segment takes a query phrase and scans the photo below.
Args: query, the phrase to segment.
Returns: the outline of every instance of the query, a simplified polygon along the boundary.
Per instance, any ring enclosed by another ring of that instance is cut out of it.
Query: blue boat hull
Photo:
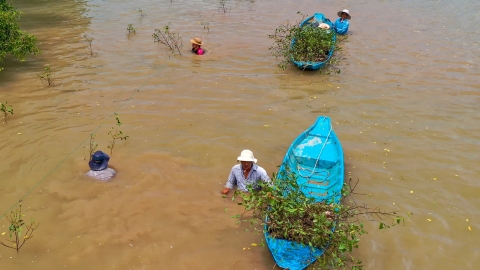
[[[294,173],[297,177],[297,181],[302,190],[307,196],[312,198],[317,202],[331,203],[332,202],[339,203],[341,199],[341,192],[344,182],[344,161],[343,152],[341,144],[332,128],[329,117],[322,116],[317,119],[314,125],[307,129],[294,140],[287,152],[280,168],[278,181],[281,181],[281,177],[285,172]],[[324,250],[307,246],[302,244],[286,240],[271,238],[266,228],[264,232],[267,244],[277,264],[282,267],[291,270],[300,270],[305,268],[323,254]]]
[[[303,270],[312,263],[320,256],[325,252],[321,249],[315,248],[295,242],[290,241],[271,237],[265,229],[264,233],[267,245],[277,265],[285,269],[294,270]]]
[[[335,46],[333,46],[330,50],[326,60],[322,62],[311,62],[295,61],[293,58],[291,59],[294,64],[294,65],[303,70],[317,70],[325,66],[331,58],[333,54]],[[315,13],[314,15],[307,18],[301,22],[299,26],[302,27],[306,25],[313,19],[317,22],[320,23],[325,23],[329,25],[331,29],[333,29],[333,25],[330,20],[327,19],[323,14],[319,13]],[[336,35],[334,30],[333,39],[332,37],[334,44],[336,41]],[[293,40],[292,43],[292,47],[294,43],[294,41]]]

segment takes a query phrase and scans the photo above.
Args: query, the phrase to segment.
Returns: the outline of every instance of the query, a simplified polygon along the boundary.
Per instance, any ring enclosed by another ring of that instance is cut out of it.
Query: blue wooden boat
[[[307,129],[294,140],[287,152],[280,168],[278,181],[281,181],[281,175],[287,171],[294,173],[297,177],[297,182],[307,196],[313,198],[316,202],[339,203],[341,199],[341,192],[344,182],[344,161],[343,152],[341,144],[332,128],[330,118],[322,116],[317,119],[314,125]],[[295,242],[270,237],[266,227],[264,233],[267,245],[278,266],[291,270],[302,270],[315,261],[324,251],[323,249],[315,248]]]
[[[291,59],[295,66],[303,70],[317,70],[325,66],[331,58],[333,54],[335,46],[333,45],[330,50],[325,61],[321,62],[312,62],[296,61],[295,59]],[[336,34],[333,30],[333,26],[332,22],[328,19],[321,13],[315,13],[314,15],[307,18],[301,22],[299,26],[302,27],[312,24],[316,24],[325,23],[329,25],[333,32],[332,38],[334,43],[336,42]],[[295,42],[295,40],[292,41],[292,47]]]

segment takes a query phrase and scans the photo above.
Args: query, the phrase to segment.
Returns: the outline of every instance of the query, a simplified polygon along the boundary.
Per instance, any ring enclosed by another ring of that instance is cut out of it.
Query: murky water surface
[[[41,224],[33,238],[17,253],[5,248],[0,248],[0,269],[275,269],[268,248],[250,245],[262,241],[260,236],[247,232],[230,217],[240,211],[229,199],[221,198],[220,191],[240,151],[245,148],[253,150],[261,165],[270,173],[274,171],[294,138],[313,123],[319,114],[329,116],[344,147],[347,177],[360,179],[359,192],[372,196],[356,198],[359,202],[413,215],[404,226],[387,231],[376,231],[377,224],[368,225],[370,233],[362,238],[361,247],[356,253],[370,269],[476,269],[480,261],[479,237],[480,223],[478,170],[480,79],[479,17],[480,2],[463,0],[399,1],[232,1],[226,3],[231,12],[223,14],[215,0],[174,1],[91,1],[57,0],[35,1],[19,0],[14,2],[23,12],[22,27],[37,36],[43,53],[22,64],[7,58],[2,64],[6,69],[0,73],[0,99],[14,105],[14,114],[6,124],[0,124],[0,210],[3,215],[22,197],[27,219],[32,217]],[[328,76],[294,69],[279,71],[268,50],[271,42],[266,36],[286,20],[296,21],[298,11],[309,14],[320,11],[333,19],[337,11],[344,8],[351,9],[352,17],[349,41],[343,44],[341,74]],[[121,129],[130,139],[115,146],[110,163],[119,174],[109,183],[94,182],[83,175],[88,169],[85,159],[89,135],[94,132],[101,149],[107,151],[108,133],[115,125],[114,111],[124,124]],[[153,31],[170,23],[172,29],[180,32],[186,44],[181,56],[174,56],[152,40]],[[196,56],[189,53],[189,39],[196,36],[205,40],[206,56]],[[56,80],[56,87],[44,87],[37,76],[49,64]],[[131,22],[137,29],[136,35],[127,36],[126,29]],[[93,37],[91,56],[83,35]],[[3,217],[0,232],[7,231],[7,221]],[[148,15],[141,18],[139,8]]]

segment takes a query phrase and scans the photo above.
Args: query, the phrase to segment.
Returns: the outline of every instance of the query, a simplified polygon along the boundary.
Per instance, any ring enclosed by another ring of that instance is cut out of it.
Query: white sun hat
[[[345,9],[344,10],[337,12],[337,14],[340,18],[342,13],[346,13],[348,17],[346,18],[349,20],[351,19],[351,15],[349,14],[349,10]]]
[[[257,161],[257,159],[255,159],[252,151],[248,150],[243,150],[240,155],[237,159],[237,161],[247,161],[256,163]]]
[[[321,24],[320,23],[318,27],[324,29],[330,29],[330,26],[328,24],[322,23]]]

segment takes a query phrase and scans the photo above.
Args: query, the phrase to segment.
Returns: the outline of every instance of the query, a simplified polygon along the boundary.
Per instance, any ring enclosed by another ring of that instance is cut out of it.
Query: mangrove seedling
[[[204,28],[204,30],[208,35],[209,31],[209,22],[201,22],[201,26],[202,24]]]
[[[54,86],[56,80],[55,79],[53,75],[49,66],[48,66],[44,68],[44,73],[40,75],[38,75],[43,85],[50,86]]]
[[[89,36],[85,34],[83,37],[85,42],[87,43],[89,47],[88,47],[90,55],[91,56],[93,56],[93,52],[92,45],[94,38]]]
[[[6,123],[8,118],[8,114],[14,115],[13,114],[13,109],[11,105],[7,105],[8,102],[6,100],[5,103],[0,103],[0,110],[3,114],[4,122]]]
[[[132,24],[128,24],[127,28],[128,34],[132,34],[130,33],[136,34],[136,28],[132,26],[134,25]]]
[[[139,8],[138,11],[140,13],[140,17],[143,17],[147,15],[147,14],[143,12],[143,10]]]
[[[170,27],[171,26],[167,25],[163,28],[163,30],[156,29],[154,30],[154,34],[152,36],[154,40],[154,42],[157,42],[166,46],[172,51],[172,53],[178,52],[181,56],[181,50],[183,46],[184,46],[183,41],[178,32],[172,31],[171,32]]]
[[[93,154],[97,149],[98,148],[98,144],[95,140],[95,136],[96,136],[93,132],[91,135],[90,133],[89,146],[88,152],[89,160],[90,161]],[[83,159],[86,160],[86,157]],[[85,146],[84,148],[86,148]]]
[[[116,140],[120,139],[121,141],[126,140],[127,140],[129,136],[125,136],[122,131],[113,127],[112,128],[107,135],[111,135],[111,139],[109,144],[108,147],[111,151],[110,153],[112,154],[113,153],[113,149],[116,144]],[[122,124],[117,113],[115,113],[117,124],[117,126],[121,126]]]
[[[226,5],[228,1],[229,0],[219,0],[219,5],[220,3],[219,10],[225,14],[226,13],[230,11],[231,11],[231,7]]]
[[[250,222],[251,227],[257,232],[262,234],[266,231],[272,238],[289,240],[309,247],[323,249],[325,253],[318,258],[313,269],[363,269],[363,263],[352,255],[353,251],[358,248],[359,237],[366,233],[362,219],[377,220],[380,230],[404,223],[404,218],[393,212],[383,211],[377,208],[371,208],[363,204],[357,204],[351,196],[358,182],[353,185],[351,180],[343,186],[341,203],[332,199],[322,202],[317,202],[302,191],[306,189],[297,183],[297,176],[288,172],[273,176],[273,185],[261,184],[261,190],[251,188],[249,193],[236,192],[232,200],[236,200],[238,204],[244,206],[244,214],[233,216],[241,221]],[[244,217],[245,213],[249,213],[248,217]],[[335,198],[333,194],[331,198]]]
[[[10,224],[9,229],[9,236],[6,242],[0,241],[0,244],[8,248],[15,249],[18,253],[21,247],[29,240],[33,237],[33,232],[38,228],[39,224],[32,219],[30,222],[26,223],[24,219],[24,215],[22,212],[22,202],[21,199],[15,211],[11,211],[9,215],[6,216],[6,218]],[[5,231],[1,234],[4,235]]]

